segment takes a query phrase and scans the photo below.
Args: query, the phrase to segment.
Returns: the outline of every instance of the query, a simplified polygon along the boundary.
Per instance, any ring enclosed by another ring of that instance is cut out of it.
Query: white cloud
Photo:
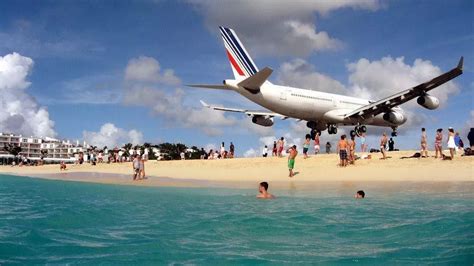
[[[53,137],[57,135],[54,129],[54,122],[50,120],[48,111],[43,107],[39,106],[35,99],[25,91],[31,83],[26,79],[32,68],[34,63],[32,59],[21,55],[17,53],[13,53],[0,57],[0,132],[12,132],[30,136],[48,136]]]
[[[174,75],[173,70],[169,69],[162,71],[158,62],[155,58],[143,57],[135,58],[130,60],[125,70],[125,86],[123,96],[123,104],[150,108],[152,114],[164,118],[169,125],[185,128],[196,128],[208,135],[213,136],[219,135],[223,133],[222,127],[235,125],[237,122],[234,118],[227,116],[222,112],[218,112],[202,107],[196,108],[186,105],[185,102],[198,103],[198,99],[188,100],[189,95],[184,93],[182,89],[176,88],[176,85],[180,84],[180,79]],[[170,89],[168,86],[175,87]]]
[[[187,128],[197,128],[211,136],[219,135],[223,131],[218,127],[228,126],[236,125],[236,120],[231,117],[226,117],[224,112],[219,112],[205,108],[196,108],[185,106],[183,102],[185,95],[181,89],[175,89],[171,94],[154,87],[150,87],[136,86],[125,90],[124,101],[125,105],[133,105],[137,106],[148,107],[152,110],[152,114],[162,117],[171,125]]]
[[[121,146],[127,143],[131,143],[134,145],[141,144],[143,141],[143,136],[141,132],[134,129],[127,131],[123,129],[117,127],[111,123],[104,123],[98,132],[87,131],[83,131],[83,138],[88,144],[100,147],[101,148],[105,146],[109,147]]]
[[[190,1],[203,15],[210,32],[217,32],[217,27],[222,25],[231,27],[235,29],[244,43],[248,42],[252,54],[288,55],[305,56],[318,51],[338,49],[342,42],[330,37],[325,31],[318,31],[315,22],[316,14],[325,15],[332,11],[343,8],[356,8],[370,10],[377,10],[380,6],[379,1],[373,0],[313,1],[300,0],[296,1],[271,0],[255,1],[247,0],[241,1],[194,1]]]
[[[161,83],[171,85],[176,85],[180,84],[180,78],[176,77],[172,69],[166,69],[162,70],[160,64],[155,58],[143,56],[139,56],[141,57],[131,59],[128,64],[125,70],[125,80],[139,82],[150,82]]]
[[[255,149],[251,148],[249,149],[248,150],[244,152],[243,156],[247,158],[256,157],[257,155],[257,151]]]

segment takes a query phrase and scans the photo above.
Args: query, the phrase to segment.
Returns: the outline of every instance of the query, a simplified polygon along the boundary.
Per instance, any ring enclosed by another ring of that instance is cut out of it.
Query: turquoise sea
[[[386,184],[382,190],[376,185],[366,184],[367,199],[354,200],[354,187],[345,185],[330,185],[314,190],[300,189],[298,182],[285,189],[273,191],[279,197],[274,200],[258,200],[254,198],[256,189],[194,188],[155,188],[79,183],[0,175],[0,264],[111,264],[204,264],[208,265],[245,264],[399,264],[441,264],[474,265],[474,185],[470,183],[412,184]]]

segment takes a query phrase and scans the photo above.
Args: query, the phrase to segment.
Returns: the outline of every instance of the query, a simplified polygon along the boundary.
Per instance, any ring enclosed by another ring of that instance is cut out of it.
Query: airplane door
[[[285,100],[286,102],[287,98],[287,92],[285,91],[281,91],[280,96],[280,100]]]
[[[333,103],[333,106],[336,107],[338,106],[338,100],[335,98],[332,99]]]

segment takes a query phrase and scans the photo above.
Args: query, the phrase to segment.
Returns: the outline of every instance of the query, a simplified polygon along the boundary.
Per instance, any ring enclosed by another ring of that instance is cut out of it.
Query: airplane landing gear
[[[351,137],[357,136],[361,136],[363,134],[361,133],[366,133],[367,131],[367,130],[366,126],[362,125],[358,125],[354,128],[355,129],[351,131],[350,134]]]
[[[391,134],[392,137],[397,137],[397,127],[392,127],[392,131],[393,130]]]
[[[333,124],[329,125],[328,126],[328,134],[337,134],[337,129],[336,125],[331,125]]]
[[[321,135],[321,131],[320,131],[316,129],[311,129],[310,135],[312,140],[315,140],[315,138],[317,134],[320,135]]]
[[[308,121],[307,123],[307,127],[311,129],[310,134],[311,139],[314,140],[317,134],[321,135],[321,130],[323,130],[326,128],[323,125],[323,124],[313,121]]]

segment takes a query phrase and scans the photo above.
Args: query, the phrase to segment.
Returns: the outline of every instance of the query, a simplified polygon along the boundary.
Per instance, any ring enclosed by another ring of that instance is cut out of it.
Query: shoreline
[[[148,161],[145,166],[145,172],[149,178],[141,181],[131,181],[131,163],[106,164],[90,165],[68,165],[68,170],[60,172],[59,165],[27,166],[22,167],[0,166],[0,174],[7,174],[58,180],[86,182],[109,184],[144,186],[208,187],[254,187],[261,181],[271,182],[273,187],[287,187],[291,183],[303,184],[312,187],[329,183],[405,182],[474,182],[474,156],[466,157],[457,156],[454,160],[448,161],[432,158],[398,159],[403,156],[412,155],[415,151],[389,152],[392,158],[385,160],[379,160],[380,154],[372,154],[373,158],[369,160],[357,160],[356,165],[343,168],[337,166],[338,158],[336,154],[321,154],[305,159],[301,156],[297,156],[295,170],[298,174],[293,178],[289,178],[286,164],[287,158],[241,158],[218,160]]]

